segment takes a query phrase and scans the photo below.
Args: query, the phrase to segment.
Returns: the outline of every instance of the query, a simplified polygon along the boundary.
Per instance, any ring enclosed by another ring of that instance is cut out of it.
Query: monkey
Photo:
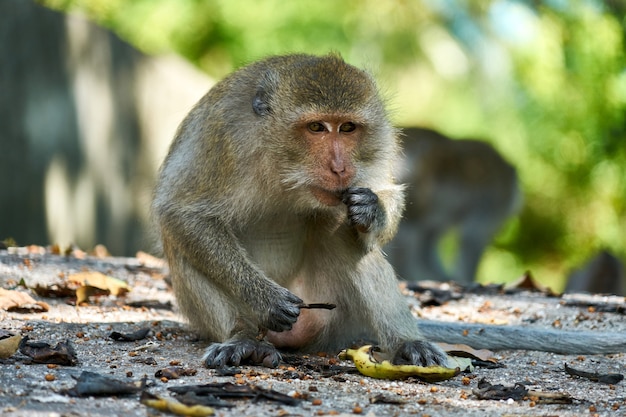
[[[624,273],[624,267],[621,261],[607,250],[601,250],[600,252],[577,270],[572,271],[569,275],[565,291],[569,292],[584,291],[594,293],[598,293],[620,295],[626,295],[626,279]]]
[[[397,131],[391,124],[376,83],[370,74],[347,63],[337,53],[321,56],[294,54],[269,57],[243,67],[216,84],[192,109],[180,125],[158,175],[152,206],[180,311],[203,337],[211,342],[202,358],[205,366],[213,368],[244,363],[276,367],[281,358],[279,349],[303,352],[337,351],[358,340],[372,340],[393,354],[394,362],[424,365],[445,364],[446,355],[438,346],[424,339],[399,290],[396,275],[380,248],[395,235],[404,204],[404,187],[394,181],[393,172],[400,153]],[[332,303],[336,308],[329,310],[301,308],[306,303]]]
[[[404,160],[398,176],[400,182],[407,182],[406,209],[395,239],[384,248],[399,277],[409,280],[455,281],[466,284],[474,281],[480,260],[484,251],[505,220],[517,213],[521,209],[522,195],[515,168],[509,163],[488,143],[477,140],[454,140],[435,131],[422,128],[408,128],[403,131]],[[458,231],[458,241],[453,271],[449,272],[443,267],[439,254],[439,242],[446,233],[454,229]]]
[[[215,85],[193,108],[180,125],[158,175],[151,205],[180,311],[210,344],[201,358],[209,369],[244,363],[276,368],[281,359],[280,351],[312,352],[337,351],[359,340],[375,342],[394,354],[394,363],[445,364],[445,353],[432,342],[464,343],[480,348],[549,350],[564,353],[599,353],[625,350],[626,342],[618,335],[600,335],[601,341],[574,331],[562,338],[556,332],[505,326],[486,326],[420,320],[418,326],[398,288],[396,275],[380,248],[394,236],[404,205],[404,187],[394,181],[393,172],[400,159],[398,133],[390,123],[375,82],[369,74],[344,62],[339,55],[316,56],[297,54],[267,58],[244,67]],[[312,309],[318,303],[335,306],[333,310]]]

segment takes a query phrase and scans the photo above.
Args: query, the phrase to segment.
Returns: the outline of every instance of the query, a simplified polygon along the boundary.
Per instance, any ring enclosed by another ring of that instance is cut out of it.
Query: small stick
[[[312,303],[308,304],[304,303],[303,304],[299,304],[298,307],[302,309],[322,309],[331,310],[336,308],[336,304],[326,303]]]

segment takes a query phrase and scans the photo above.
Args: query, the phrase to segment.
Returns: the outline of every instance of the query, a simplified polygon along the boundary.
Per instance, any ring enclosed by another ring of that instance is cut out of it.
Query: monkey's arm
[[[213,282],[225,291],[235,302],[251,311],[257,317],[248,317],[261,326],[274,331],[290,330],[299,315],[299,306],[302,300],[270,279],[251,261],[232,230],[217,217],[208,215],[207,203],[196,203],[184,206],[178,205],[160,210],[159,214],[164,247],[168,253],[168,257],[182,257],[207,279]],[[211,294],[206,294],[209,303]]]
[[[422,334],[426,339],[437,342],[465,344],[477,349],[504,350],[532,350],[568,354],[602,354],[626,352],[626,334],[617,332],[568,331],[562,330],[540,329],[518,326],[505,326],[444,322],[425,320],[419,320],[419,328]]]

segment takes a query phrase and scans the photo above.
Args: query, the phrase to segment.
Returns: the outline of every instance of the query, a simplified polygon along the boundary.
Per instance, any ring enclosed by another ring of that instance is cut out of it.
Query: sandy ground
[[[76,385],[76,378],[84,371],[92,371],[127,382],[146,380],[148,392],[165,397],[172,397],[171,387],[224,382],[273,390],[300,400],[294,405],[261,398],[224,399],[230,407],[215,407],[216,416],[304,416],[337,415],[400,416],[626,416],[626,382],[607,384],[571,376],[564,372],[564,363],[591,372],[626,374],[626,353],[599,355],[567,355],[530,351],[499,351],[494,355],[504,367],[492,369],[477,367],[472,374],[460,375],[447,381],[431,384],[414,379],[399,381],[376,380],[358,374],[352,364],[333,357],[285,355],[285,362],[277,369],[243,366],[225,376],[201,366],[200,359],[206,343],[197,339],[178,314],[171,290],[164,279],[166,271],[157,265],[147,265],[135,258],[78,259],[71,257],[32,254],[12,255],[0,250],[0,288],[13,289],[22,279],[30,287],[60,285],[69,274],[86,270],[102,272],[128,282],[133,289],[123,297],[102,296],[85,306],[76,307],[67,303],[70,298],[43,297],[28,291],[36,300],[49,304],[47,312],[8,312],[0,309],[0,329],[28,336],[29,340],[52,344],[67,341],[75,348],[78,363],[74,366],[33,364],[31,359],[19,352],[0,361],[0,416],[134,416],[161,415],[139,403],[139,394],[109,397],[71,397],[64,392]],[[589,296],[588,300],[622,306],[622,313],[597,312],[585,307],[567,307],[562,299],[535,293],[521,293],[513,295],[486,295],[464,294],[462,298],[439,306],[417,308],[419,303],[412,292],[407,292],[407,301],[423,319],[520,324],[541,327],[608,331],[626,334],[625,299],[616,297]],[[537,392],[566,394],[571,400],[569,404],[551,404],[531,396],[521,400],[481,400],[474,393],[483,378],[493,384],[513,385],[518,382]],[[146,339],[130,342],[113,341],[109,336],[114,331],[125,333],[149,326],[150,331]],[[157,371],[176,365],[196,372],[176,379],[155,376]]]

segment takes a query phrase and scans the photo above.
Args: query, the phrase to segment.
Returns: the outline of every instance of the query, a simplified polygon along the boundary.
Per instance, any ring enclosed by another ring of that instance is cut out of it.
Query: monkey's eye
[[[308,124],[308,129],[312,132],[322,132],[326,130],[325,126],[322,123],[318,122],[312,122]]]
[[[346,122],[340,126],[340,131],[346,133],[353,132],[355,129],[356,131],[356,125],[352,122]]]

